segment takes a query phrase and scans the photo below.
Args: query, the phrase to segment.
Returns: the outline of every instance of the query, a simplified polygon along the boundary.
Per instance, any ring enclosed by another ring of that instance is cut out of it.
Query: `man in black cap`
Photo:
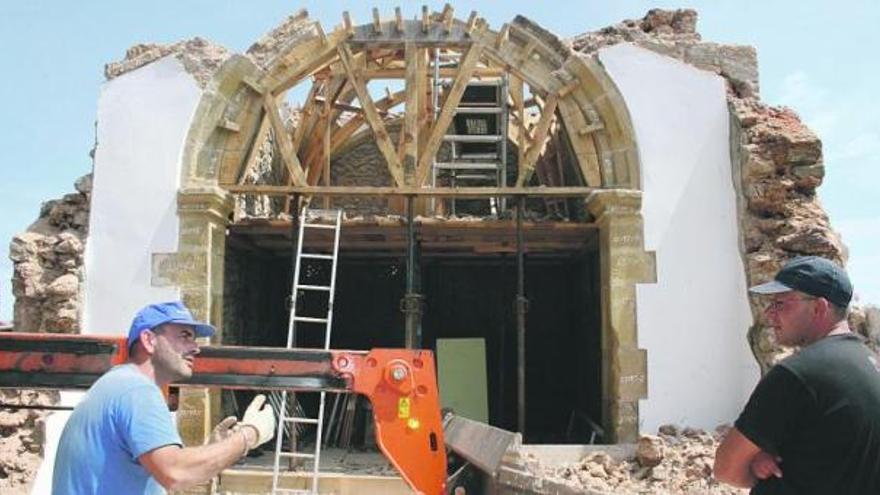
[[[751,292],[769,297],[766,315],[781,345],[800,347],[800,351],[776,364],[760,381],[735,424],[716,451],[715,475],[718,480],[735,486],[751,488],[751,494],[880,494],[880,365],[875,354],[865,345],[863,339],[850,331],[846,319],[848,306],[852,297],[852,287],[846,272],[831,261],[813,256],[796,258],[785,265],[772,281],[750,288]]]

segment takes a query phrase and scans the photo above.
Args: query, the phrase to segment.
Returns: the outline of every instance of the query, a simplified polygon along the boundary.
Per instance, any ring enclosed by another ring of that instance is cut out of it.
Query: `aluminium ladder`
[[[297,323],[305,323],[325,325],[324,333],[323,350],[329,350],[331,337],[334,294],[342,213],[342,210],[311,210],[304,206],[300,218],[294,274],[291,295],[291,305],[288,328],[287,349],[294,347]],[[291,493],[317,494],[326,392],[320,391],[318,416],[314,418],[303,417],[293,413],[287,413],[291,409],[302,410],[289,405],[289,399],[295,401],[286,390],[281,395],[276,435],[275,455],[273,465],[272,494]],[[296,459],[309,459],[313,461],[311,488],[306,490],[279,488],[280,462],[281,458]],[[304,316],[297,313],[297,299],[300,291],[315,291],[327,293],[328,299],[326,317]],[[330,229],[334,230],[332,254],[303,252],[303,238],[309,229]],[[315,261],[329,261],[331,265],[329,285],[302,284],[300,278],[303,259]],[[296,451],[296,443],[293,439],[297,424],[316,425],[315,447],[313,453]],[[289,433],[291,439],[290,450],[284,450],[282,446],[285,431]],[[335,220],[333,224],[319,223],[323,219]]]
[[[432,185],[436,187],[441,175],[447,177],[450,187],[479,185],[484,186],[507,187],[507,138],[509,113],[508,102],[508,79],[506,75],[502,78],[486,80],[473,80],[468,83],[461,102],[454,110],[456,118],[443,138],[451,147],[448,161],[433,161],[432,172]],[[489,205],[491,214],[499,215],[506,207],[504,198],[492,198]],[[439,94],[441,85],[439,77],[439,60],[435,57],[435,95]],[[468,98],[470,91],[480,91],[481,88],[491,89],[492,97],[487,98],[488,93],[475,94],[473,98]],[[452,215],[456,215],[456,201],[453,197],[450,202]],[[439,100],[435,97],[434,103],[435,117],[439,112]]]

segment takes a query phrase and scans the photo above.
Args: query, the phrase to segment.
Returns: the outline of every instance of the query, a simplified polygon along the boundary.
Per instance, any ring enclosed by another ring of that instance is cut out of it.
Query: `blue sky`
[[[90,171],[89,150],[93,147],[96,106],[105,63],[121,59],[129,45],[144,42],[169,43],[199,35],[238,53],[299,8],[305,8],[328,29],[341,22],[342,10],[350,11],[356,23],[369,22],[373,6],[388,18],[399,5],[407,18],[419,14],[422,3],[440,11],[443,2],[385,2],[258,0],[154,0],[146,2],[79,0],[0,2],[0,41],[3,76],[0,80],[3,110],[0,122],[0,192],[3,206],[0,224],[0,320],[12,319],[11,263],[8,259],[8,242],[37,218],[41,202],[73,191],[73,180]],[[458,18],[476,9],[495,28],[521,13],[564,38],[630,18],[641,18],[650,7],[694,7],[700,14],[698,29],[705,41],[757,46],[762,97],[767,103],[793,106],[824,142],[826,178],[819,195],[833,223],[850,249],[849,269],[861,300],[880,305],[880,254],[873,250],[880,238],[880,204],[876,190],[880,182],[880,99],[874,94],[880,75],[876,52],[880,47],[880,3],[875,0],[775,0],[723,0],[691,2],[604,0],[543,2],[512,0],[453,3]]]

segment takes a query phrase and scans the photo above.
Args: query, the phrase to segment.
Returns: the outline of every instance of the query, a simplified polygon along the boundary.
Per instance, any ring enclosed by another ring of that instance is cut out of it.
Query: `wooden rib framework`
[[[387,20],[375,8],[370,23],[357,26],[346,11],[339,27],[326,34],[316,21],[303,19],[314,28],[241,83],[258,103],[245,105],[237,119],[225,119],[220,127],[227,136],[225,149],[234,151],[221,162],[218,180],[220,187],[233,186],[240,194],[249,191],[246,179],[270,135],[285,171],[283,182],[274,185],[304,188],[334,186],[329,170],[332,159],[363,133],[370,132],[386,166],[389,179],[385,187],[430,188],[427,179],[469,82],[508,77],[509,121],[507,139],[517,149],[516,188],[559,187],[562,183],[545,184],[542,159],[560,160],[559,135],[565,136],[572,172],[568,186],[638,188],[638,172],[631,128],[617,93],[595,62],[573,53],[548,33],[520,20],[505,24],[496,33],[473,11],[464,22],[456,18],[449,4],[440,12],[429,13],[425,6],[419,17],[408,21],[398,7]],[[284,120],[290,112],[278,109],[288,91],[300,84],[311,84],[296,118]],[[397,80],[404,89],[377,94],[372,81]],[[435,84],[435,73],[445,83]],[[434,68],[436,54],[442,65]],[[526,100],[526,87],[533,95]]]

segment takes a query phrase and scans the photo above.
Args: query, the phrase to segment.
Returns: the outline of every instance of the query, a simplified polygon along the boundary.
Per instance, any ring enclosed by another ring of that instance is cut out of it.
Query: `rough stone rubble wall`
[[[80,333],[79,321],[81,297],[80,286],[83,279],[83,251],[88,228],[89,205],[91,190],[91,174],[78,179],[75,185],[77,192],[65,195],[62,199],[48,201],[43,204],[37,221],[24,232],[13,237],[9,248],[13,269],[12,290],[15,298],[14,313],[14,330],[22,332]]]
[[[738,193],[741,246],[748,284],[753,285],[770,279],[785,261],[799,255],[819,255],[843,264],[846,260],[846,249],[833,229],[815,193],[824,176],[821,142],[791,109],[771,107],[760,101],[756,50],[752,47],[703,42],[696,30],[697,12],[689,9],[670,11],[653,9],[642,19],[630,20],[569,39],[572,48],[587,56],[594,56],[601,47],[628,42],[718,74],[728,82],[728,100],[731,116],[731,150],[735,184]],[[763,372],[788,352],[776,344],[770,324],[764,320],[762,301],[750,295],[750,303],[756,323],[748,330],[749,343]],[[853,321],[857,330],[869,334],[868,326],[861,310],[855,309]]]
[[[223,47],[212,43],[199,37],[170,44],[137,44],[128,49],[123,60],[105,65],[105,76],[108,81],[153,62],[168,55],[174,55],[182,64],[187,71],[194,77],[201,88],[205,88],[219,67],[231,56],[230,52]]]
[[[16,235],[10,243],[10,257],[14,264],[12,286],[15,298],[13,330],[21,332],[52,333],[80,333],[80,287],[83,277],[83,248],[88,229],[89,204],[91,191],[91,175],[86,175],[75,182],[77,192],[43,203],[38,219],[26,232]],[[0,410],[0,492],[6,494],[27,493],[41,461],[44,429],[43,422],[48,413],[43,410]],[[6,404],[47,405],[57,403],[57,393],[22,390],[2,390],[0,394],[0,402]]]

